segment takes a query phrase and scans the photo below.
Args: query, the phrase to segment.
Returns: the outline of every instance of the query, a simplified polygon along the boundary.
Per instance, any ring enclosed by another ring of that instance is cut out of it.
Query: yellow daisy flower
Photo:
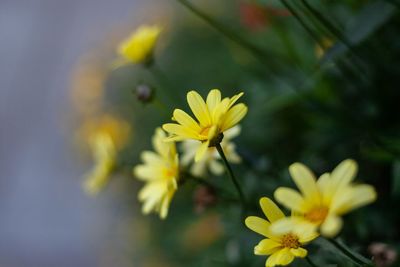
[[[224,132],[239,123],[247,113],[247,106],[241,103],[235,104],[243,94],[243,92],[230,98],[221,99],[221,92],[217,89],[213,89],[209,93],[205,102],[201,96],[197,92],[193,91],[188,92],[187,99],[189,105],[197,121],[190,116],[184,111],[176,108],[173,113],[173,118],[178,123],[168,123],[163,125],[163,129],[172,135],[166,140],[175,141],[180,141],[188,139],[196,140],[202,142],[201,146],[197,150],[195,156],[195,161],[199,161],[206,153],[209,147],[213,147],[222,141]]]
[[[159,26],[151,26],[143,25],[138,28],[131,36],[121,43],[118,49],[118,53],[122,56],[124,60],[128,62],[139,63],[148,63],[152,58],[154,47],[162,30]]]
[[[260,241],[258,245],[254,247],[254,255],[269,255],[265,265],[267,267],[271,267],[279,265],[288,265],[297,257],[303,258],[307,256],[307,250],[301,247],[314,239],[319,235],[315,232],[315,228],[300,222],[295,218],[285,216],[282,212],[271,199],[264,197],[260,199],[260,205],[264,213],[268,220],[254,216],[247,217],[245,221],[246,226],[253,231],[262,235],[267,238]],[[276,223],[286,218],[288,226],[286,230],[278,234],[271,231],[271,227]]]
[[[354,160],[348,159],[339,164],[332,172],[323,174],[317,181],[313,173],[304,165],[300,163],[294,163],[289,168],[290,173],[293,180],[301,192],[301,194],[292,189],[283,187],[279,188],[275,191],[275,197],[278,202],[290,209],[294,213],[320,229],[321,234],[328,237],[333,237],[339,232],[342,226],[342,220],[340,216],[352,210],[370,203],[376,200],[377,194],[372,186],[364,184],[353,184],[352,182],[356,175],[357,171],[357,164]],[[276,228],[284,228],[284,221]]]
[[[161,128],[157,128],[152,140],[155,152],[149,151],[142,152],[141,157],[144,163],[135,167],[133,171],[134,176],[147,183],[140,191],[138,196],[140,201],[143,202],[142,213],[147,214],[153,211],[159,214],[160,218],[165,219],[167,216],[170,203],[178,187],[179,171],[179,164],[178,155],[176,151],[176,147],[174,142],[164,142],[164,139],[167,137],[165,132]]]
[[[95,162],[93,169],[89,173],[85,175],[85,179],[83,185],[85,192],[90,195],[95,195],[100,192],[103,187],[109,182],[110,174],[114,166],[116,159],[116,148],[114,143],[110,135],[104,132],[99,132],[98,134],[94,135],[90,141],[91,148]]]
[[[183,140],[182,147],[183,152],[181,161],[183,166],[189,166],[191,163],[190,169],[190,173],[194,175],[194,176],[203,177],[206,175],[207,170],[208,170],[215,175],[219,175],[223,174],[224,170],[224,165],[220,161],[221,157],[215,147],[209,147],[206,153],[202,159],[196,162],[193,162],[196,152],[201,145],[201,143],[195,140]],[[241,163],[241,158],[236,152],[236,146],[231,140],[240,134],[241,128],[238,124],[236,126],[228,130],[224,134],[224,138],[221,143],[223,150],[228,161],[232,163]]]

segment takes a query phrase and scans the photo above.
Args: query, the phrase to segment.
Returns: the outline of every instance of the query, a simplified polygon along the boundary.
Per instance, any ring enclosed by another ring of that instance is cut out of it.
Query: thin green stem
[[[346,256],[356,264],[360,266],[366,266],[371,267],[376,266],[368,259],[366,259],[366,258],[351,250],[342,243],[341,242],[334,239],[327,239],[332,245]]]
[[[313,267],[317,267],[317,265],[313,262],[309,256],[308,256],[305,258],[308,264]]]
[[[216,148],[224,163],[226,169],[229,175],[239,194],[240,199],[243,207],[244,210],[246,206],[246,201],[242,190],[238,181],[234,175],[233,171],[228,161],[227,160],[223,150],[220,144],[218,144],[217,143]]]
[[[215,29],[231,40],[250,52],[257,58],[262,60],[265,64],[270,57],[267,53],[245,39],[243,38],[235,32],[220,23],[216,21],[210,16],[193,5],[186,0],[176,0],[184,6],[189,10],[202,19]]]

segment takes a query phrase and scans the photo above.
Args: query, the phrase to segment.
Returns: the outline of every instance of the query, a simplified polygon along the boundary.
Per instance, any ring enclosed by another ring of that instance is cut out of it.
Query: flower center
[[[205,136],[207,139],[210,130],[211,128],[211,126],[207,126],[207,127],[202,128],[200,132],[200,135]]]
[[[282,236],[281,241],[282,246],[286,247],[287,248],[296,248],[300,247],[301,243],[300,245],[299,238],[295,235],[290,233]]]
[[[310,222],[319,224],[323,222],[327,216],[329,211],[328,207],[320,206],[312,209],[308,212],[305,214],[305,218]]]
[[[164,168],[163,171],[163,176],[167,178],[171,178],[176,176],[177,172],[176,168]]]

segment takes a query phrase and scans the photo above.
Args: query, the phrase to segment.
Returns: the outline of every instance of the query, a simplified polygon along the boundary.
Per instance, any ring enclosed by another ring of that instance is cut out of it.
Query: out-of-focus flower
[[[142,63],[147,64],[151,62],[155,45],[157,41],[162,30],[160,26],[155,26],[141,25],[136,31],[132,33],[130,37],[123,41],[118,48],[118,53],[123,57],[124,63],[132,62],[133,63]]]
[[[286,9],[281,9],[269,6],[262,5],[255,3],[242,1],[239,8],[241,21],[247,27],[252,30],[259,30],[266,26],[270,24],[271,19],[274,17],[283,17],[291,15]]]
[[[392,265],[397,259],[397,252],[387,244],[383,243],[372,243],[368,248],[369,253],[373,256],[373,260],[377,267],[388,267]]]
[[[318,59],[322,58],[325,55],[326,51],[330,49],[334,43],[332,39],[326,38],[322,38],[321,40],[321,44],[316,44],[315,49],[315,54]]]
[[[206,153],[202,159],[196,162],[193,162],[196,152],[202,144],[195,140],[184,140],[182,144],[183,151],[182,160],[182,166],[188,166],[192,163],[190,170],[191,174],[200,177],[204,177],[208,168],[213,174],[217,175],[221,175],[224,171],[224,165],[219,161],[221,158],[218,152],[215,147],[209,147]],[[236,146],[231,140],[240,134],[241,129],[242,128],[238,125],[224,132],[224,138],[221,143],[223,149],[226,157],[229,162],[234,163],[241,163],[241,158],[235,151]]]
[[[93,168],[85,177],[83,186],[85,191],[90,195],[95,195],[108,183],[111,171],[114,167],[116,156],[116,149],[113,141],[110,135],[104,132],[99,132],[98,134],[94,135],[90,141],[90,146],[93,153],[95,163]]]
[[[265,266],[270,267],[280,265],[288,265],[297,257],[303,258],[307,256],[307,251],[302,246],[316,238],[319,234],[315,232],[315,228],[307,224],[305,224],[293,217],[286,217],[273,201],[265,197],[260,199],[260,205],[268,221],[264,219],[254,216],[247,217],[245,221],[246,226],[253,231],[262,235],[267,238],[262,240],[254,249],[254,255],[269,255],[267,260]],[[269,229],[276,223],[286,218],[288,228],[286,230],[277,234]]]
[[[300,190],[301,194],[290,188],[279,187],[275,192],[275,197],[278,202],[290,209],[298,216],[302,217],[307,222],[319,227],[322,235],[330,237],[335,236],[340,230],[342,226],[342,215],[352,210],[368,204],[376,200],[377,196],[375,190],[372,186],[364,184],[353,184],[352,182],[357,172],[357,164],[354,160],[348,159],[339,164],[332,172],[323,174],[317,181],[313,173],[304,165],[300,163],[294,163],[289,167],[289,171],[295,183]],[[276,227],[285,228],[285,222],[281,221],[281,225]]]
[[[203,216],[198,220],[190,224],[183,230],[182,237],[183,247],[191,252],[201,250],[209,247],[215,242],[220,239],[223,234],[223,225],[221,221],[220,215],[213,213]]]
[[[89,147],[93,155],[94,163],[93,169],[85,175],[83,186],[85,191],[90,195],[95,195],[101,191],[106,186],[109,181],[111,173],[115,165],[118,150],[122,149],[126,143],[130,132],[130,127],[126,122],[111,115],[105,115],[100,118],[94,119],[89,121],[84,124],[80,132],[81,138],[82,139],[89,143]]]
[[[173,141],[180,141],[190,139],[202,142],[195,154],[195,160],[196,162],[202,159],[209,148],[214,146],[222,141],[224,136],[223,133],[240,122],[247,113],[247,106],[242,103],[235,105],[236,101],[244,94],[241,93],[230,98],[221,99],[221,92],[217,89],[213,89],[208,94],[206,102],[203,99],[196,91],[190,91],[187,95],[187,100],[190,107],[197,120],[195,120],[183,110],[175,109],[173,113],[173,119],[179,123],[168,123],[163,125],[163,129],[172,135],[166,140]]]
[[[155,151],[146,151],[142,152],[141,157],[144,163],[137,166],[133,169],[134,176],[147,183],[146,184],[139,193],[138,197],[141,202],[143,202],[142,211],[145,215],[153,211],[159,214],[160,218],[165,219],[167,216],[170,203],[178,187],[179,171],[179,163],[178,156],[174,142],[164,142],[166,135],[164,131],[160,128],[157,128],[152,140]]]
[[[195,212],[198,214],[203,213],[206,209],[206,208],[211,206],[213,205],[217,202],[217,198],[215,190],[212,187],[201,185],[196,188],[193,197]]]

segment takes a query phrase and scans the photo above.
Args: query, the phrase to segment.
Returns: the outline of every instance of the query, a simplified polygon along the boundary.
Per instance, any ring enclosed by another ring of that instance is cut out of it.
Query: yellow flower
[[[295,257],[299,257],[303,258],[307,256],[307,251],[302,246],[316,238],[319,234],[315,232],[315,228],[300,222],[295,218],[290,217],[286,217],[273,201],[265,197],[260,199],[260,205],[268,221],[264,219],[254,216],[247,217],[245,221],[246,226],[253,231],[266,237],[254,248],[254,255],[269,255],[265,265],[266,267],[270,267],[280,265],[288,265],[293,261]],[[278,234],[272,231],[271,228],[276,223],[286,218],[288,228]]]
[[[155,210],[163,220],[167,216],[170,203],[178,187],[179,171],[178,169],[179,165],[178,157],[174,142],[164,142],[166,135],[164,131],[160,128],[157,128],[152,140],[155,152],[149,151],[142,152],[141,157],[144,163],[135,167],[133,171],[135,177],[147,183],[140,191],[138,196],[140,201],[143,202],[142,211],[145,215]]]
[[[331,173],[325,173],[317,181],[313,173],[304,165],[300,163],[295,163],[290,166],[289,170],[294,182],[300,190],[301,194],[294,190],[289,188],[278,188],[275,192],[275,197],[278,202],[290,209],[296,216],[300,216],[308,222],[319,228],[322,235],[329,237],[335,236],[340,230],[342,226],[342,220],[340,216],[352,210],[375,201],[377,196],[373,187],[365,184],[353,184],[352,182],[357,172],[357,164],[354,160],[348,159],[339,164]],[[281,226],[277,226],[277,229],[283,227],[284,229],[284,221]]]
[[[84,176],[86,177],[83,186],[85,191],[90,195],[95,195],[108,183],[110,175],[114,166],[116,158],[116,149],[113,141],[110,135],[101,131],[100,133],[94,135],[90,143],[94,158],[95,164],[92,170]]]
[[[217,175],[221,175],[224,171],[224,165],[220,161],[220,156],[218,152],[215,147],[209,147],[204,157],[200,160],[196,162],[193,162],[196,152],[201,145],[201,143],[195,140],[187,139],[182,143],[183,153],[181,162],[183,166],[188,166],[192,163],[190,170],[191,174],[200,177],[204,177],[208,168],[213,174]],[[224,151],[226,157],[229,162],[236,163],[240,163],[241,159],[239,155],[235,152],[236,147],[234,143],[230,141],[240,134],[241,128],[238,124],[236,126],[226,131],[224,135],[224,139],[222,140],[221,145]]]
[[[118,53],[123,57],[125,61],[136,63],[147,63],[151,60],[153,53],[154,47],[159,36],[162,30],[159,26],[149,26],[143,25],[138,28],[129,38],[122,42],[118,49]]]
[[[175,141],[180,141],[188,139],[197,140],[201,142],[201,146],[197,150],[195,156],[195,161],[199,161],[204,156],[208,149],[208,147],[212,147],[221,142],[223,138],[223,133],[240,122],[247,113],[247,106],[241,103],[235,105],[236,101],[244,94],[241,93],[230,98],[221,99],[221,92],[217,89],[213,89],[208,94],[206,102],[203,99],[197,92],[193,91],[188,92],[187,97],[187,101],[197,121],[195,120],[185,112],[179,109],[175,109],[173,113],[173,118],[178,123],[168,123],[163,125],[163,129],[172,135],[166,140]]]

